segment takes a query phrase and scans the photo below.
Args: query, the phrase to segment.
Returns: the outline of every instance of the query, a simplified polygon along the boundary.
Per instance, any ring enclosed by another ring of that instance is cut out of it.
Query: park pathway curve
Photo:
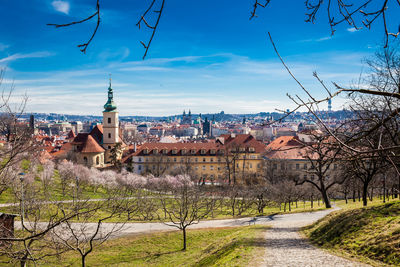
[[[264,260],[260,266],[270,267],[274,266],[285,267],[321,267],[360,266],[370,266],[365,264],[348,260],[328,253],[311,245],[307,240],[299,234],[300,228],[310,224],[325,216],[334,210],[324,210],[324,211],[279,215],[273,216],[267,224],[273,226],[265,234],[266,243],[265,244],[266,248]]]

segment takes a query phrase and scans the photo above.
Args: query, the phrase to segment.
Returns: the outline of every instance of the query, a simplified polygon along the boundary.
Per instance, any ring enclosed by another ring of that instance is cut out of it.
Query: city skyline
[[[135,24],[145,6],[137,3],[124,3],[125,7],[105,2],[102,11],[102,25],[85,55],[75,46],[87,40],[95,25],[91,23],[66,29],[53,29],[45,23],[64,23],[88,16],[94,9],[94,1],[65,1],[35,0],[23,4],[19,1],[5,2],[5,8],[0,11],[6,22],[0,26],[0,67],[7,67],[4,85],[15,84],[14,102],[24,93],[30,96],[26,112],[43,112],[98,115],[108,86],[108,75],[112,73],[115,98],[122,115],[139,115],[157,116],[169,114],[179,114],[185,109],[190,109],[195,113],[215,113],[223,110],[227,113],[247,113],[268,112],[295,107],[285,94],[302,94],[301,90],[284,69],[267,38],[267,32],[270,31],[282,56],[295,75],[317,97],[322,96],[323,91],[311,74],[316,70],[333,91],[330,81],[346,85],[356,82],[359,76],[365,69],[361,61],[373,54],[383,38],[383,31],[377,30],[373,32],[363,29],[357,31],[349,27],[340,27],[333,37],[327,23],[309,24],[304,22],[304,6],[302,2],[293,4],[286,10],[279,10],[278,3],[270,8],[259,10],[259,17],[249,21],[251,7],[250,3],[229,3],[229,9],[224,8],[228,1],[217,2],[205,1],[195,6],[190,4],[183,5],[176,1],[170,1],[166,7],[153,43],[145,60],[140,60],[144,52],[139,41],[148,39],[148,32],[136,30]],[[333,109],[337,110],[343,107],[344,99],[334,98]],[[295,32],[281,12],[292,17],[292,21],[298,21]],[[33,23],[26,23],[23,19],[28,13]]]

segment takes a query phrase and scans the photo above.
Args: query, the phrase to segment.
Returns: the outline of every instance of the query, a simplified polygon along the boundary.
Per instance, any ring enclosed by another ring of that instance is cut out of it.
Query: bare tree
[[[300,185],[305,183],[309,183],[315,187],[320,193],[325,204],[326,208],[331,208],[331,205],[328,192],[334,185],[343,183],[347,177],[345,175],[341,175],[338,166],[340,163],[340,148],[336,145],[335,140],[328,135],[315,133],[312,136],[312,143],[303,143],[304,147],[302,156],[309,162],[310,166],[305,172],[305,175],[298,175],[295,179],[296,184]]]
[[[183,237],[183,246],[182,250],[186,250],[187,246],[186,232],[188,227],[191,225],[196,224],[201,220],[205,218],[210,214],[214,207],[216,200],[212,197],[201,187],[195,185],[189,176],[179,175],[177,176],[168,176],[159,178],[155,177],[150,180],[151,186],[160,192],[159,197],[163,210],[167,217],[167,225],[175,227],[182,231]],[[170,195],[164,194],[167,192],[173,193]]]

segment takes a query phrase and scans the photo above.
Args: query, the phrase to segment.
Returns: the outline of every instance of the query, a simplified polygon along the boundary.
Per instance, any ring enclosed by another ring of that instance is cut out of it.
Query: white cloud
[[[318,42],[324,41],[332,39],[332,36],[325,36],[327,37],[323,37],[316,40]]]
[[[349,27],[351,28],[347,28],[348,33],[349,32],[353,32],[352,33],[357,31],[359,30],[353,27]]]
[[[30,58],[39,58],[48,57],[53,55],[52,53],[45,51],[41,51],[43,52],[37,52],[25,54],[17,53],[4,58],[2,58],[0,59],[0,63],[11,62],[19,59]]]
[[[66,1],[56,0],[52,2],[52,5],[55,10],[65,14],[69,14],[70,6],[69,2]]]
[[[2,43],[0,43],[0,51],[3,51],[9,47],[10,46]]]

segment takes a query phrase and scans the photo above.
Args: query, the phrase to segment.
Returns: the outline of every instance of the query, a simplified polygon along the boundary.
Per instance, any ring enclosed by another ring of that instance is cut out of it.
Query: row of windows
[[[199,150],[193,149],[189,150],[185,149],[181,149],[181,154],[185,155],[189,153],[190,154],[197,154],[197,151]],[[216,151],[215,149],[211,149],[210,151],[209,149],[210,154],[216,155],[214,154],[218,153],[220,155],[224,155],[225,153],[225,151],[224,150],[220,150]],[[239,148],[239,150],[235,149],[232,149],[231,152],[245,152],[246,150],[246,148]],[[169,149],[161,149],[161,153],[166,154],[170,153],[169,152]],[[171,153],[175,155],[178,154],[178,150],[177,149],[173,149],[172,148]],[[200,149],[200,154],[206,154],[208,150],[204,149]],[[151,150],[147,149],[143,149],[143,153],[145,154],[149,154]],[[157,149],[152,149],[153,154],[157,154],[159,153],[159,149],[155,148]],[[249,147],[248,150],[248,152],[255,152],[255,150],[253,147]]]
[[[210,167],[209,165],[209,170],[217,170],[219,171],[223,169],[228,169],[228,167],[226,166],[224,167],[216,166],[211,165]],[[151,170],[149,169],[155,170],[157,169],[157,165],[152,165],[146,167],[147,170]],[[248,168],[252,169],[253,168],[253,164],[251,163],[247,163],[245,167]],[[237,164],[236,167],[237,168],[239,169],[244,166],[242,164]],[[203,170],[207,170],[207,166],[205,165],[203,165],[201,169]],[[142,165],[138,165],[138,170],[142,170]],[[195,166],[194,168],[195,170],[199,170],[199,166]],[[261,168],[261,164],[257,164],[257,168]],[[174,166],[172,166],[176,169],[180,166],[176,165]]]
[[[311,164],[310,165],[306,163],[302,164],[296,163],[295,165],[295,169],[298,170],[302,169],[305,170],[311,169],[313,168]],[[287,170],[285,169],[292,170],[293,165],[291,164],[287,164],[281,163],[280,165],[280,169],[283,170]],[[338,164],[333,164],[333,167],[329,166],[326,166],[327,169],[333,168],[333,170],[336,170],[338,166],[336,165]],[[274,170],[278,169],[278,164],[274,162],[273,167]]]
[[[200,161],[199,158],[180,158],[180,160],[179,160],[176,158],[147,158],[149,157],[143,158],[139,157],[138,160],[138,162],[144,162],[144,158],[146,162],[188,162],[211,162],[225,162],[225,159],[217,158],[209,158],[209,160],[206,159],[208,158],[202,158]],[[253,159],[257,159],[256,155],[250,158]]]

